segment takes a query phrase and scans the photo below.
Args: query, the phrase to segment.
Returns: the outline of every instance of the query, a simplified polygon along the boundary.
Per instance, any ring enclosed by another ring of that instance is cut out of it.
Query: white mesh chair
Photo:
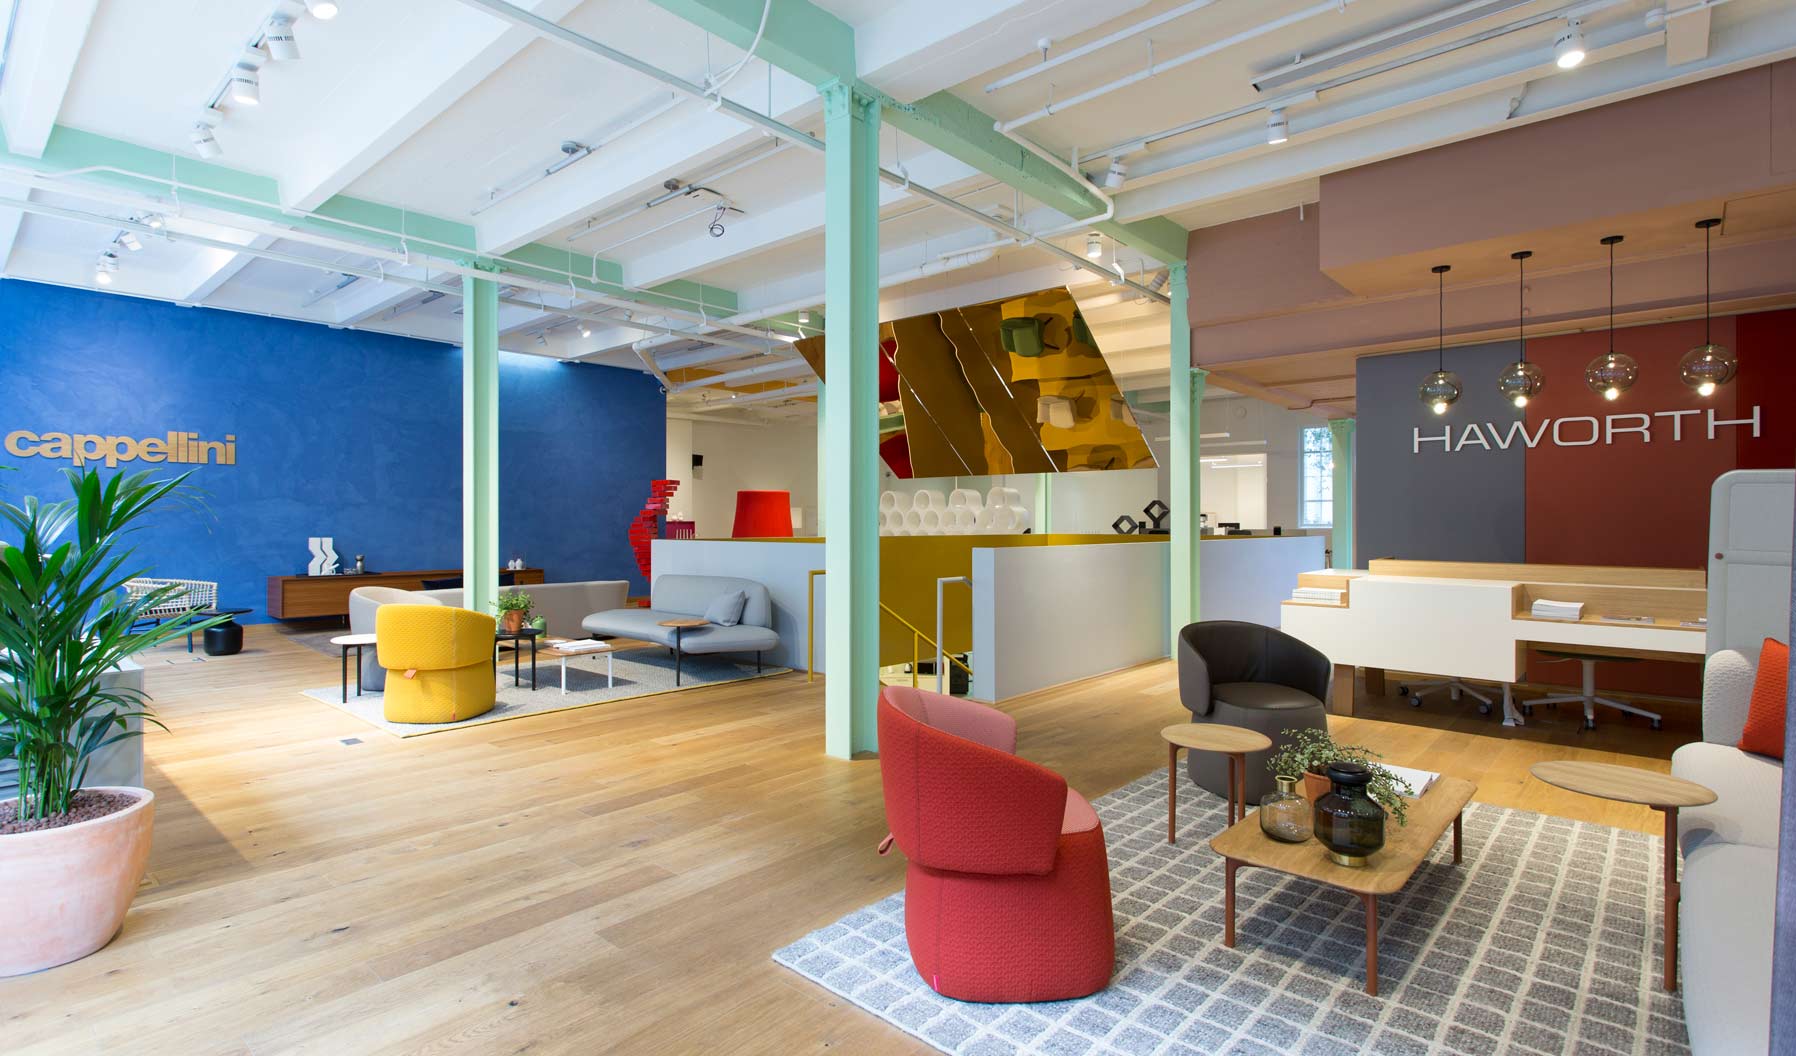
[[[162,588],[171,587],[181,588],[160,603],[140,614],[139,622],[157,625],[166,620],[187,618],[192,610],[210,611],[216,607],[218,586],[217,582],[179,579],[151,578],[130,579],[123,585],[128,598],[135,600]],[[193,649],[193,637],[190,631],[187,635],[187,647],[190,654]]]

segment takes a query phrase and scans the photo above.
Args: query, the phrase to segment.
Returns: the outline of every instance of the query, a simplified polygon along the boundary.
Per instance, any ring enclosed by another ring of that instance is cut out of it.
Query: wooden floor
[[[151,872],[119,938],[95,956],[33,976],[0,981],[0,1047],[8,1053],[256,1054],[491,1053],[910,1053],[930,1050],[770,962],[770,951],[902,886],[902,858],[874,853],[884,831],[877,762],[840,762],[822,756],[822,687],[794,674],[399,740],[299,692],[338,683],[338,663],[258,625],[239,657],[192,660],[178,647],[148,657],[148,685],[171,732],[149,735],[147,782],[159,797]],[[1695,736],[1689,718],[1671,719],[1661,734],[1616,718],[1586,735],[1569,708],[1516,732],[1439,697],[1418,712],[1398,701],[1362,701],[1359,718],[1335,720],[1337,735],[1376,748],[1390,760],[1470,778],[1484,801],[1654,831],[1655,815],[1555,790],[1525,776],[1533,761],[1568,757],[1663,767],[1672,747]],[[1006,706],[1021,721],[1020,753],[1062,772],[1091,797],[1164,766],[1160,727],[1181,720],[1172,665],[1160,663],[1033,695]]]

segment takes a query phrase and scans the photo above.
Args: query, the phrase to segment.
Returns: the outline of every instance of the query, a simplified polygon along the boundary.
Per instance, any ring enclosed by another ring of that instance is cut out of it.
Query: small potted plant
[[[1407,783],[1387,769],[1373,761],[1382,756],[1364,747],[1337,744],[1326,730],[1303,729],[1281,731],[1291,742],[1268,758],[1267,765],[1273,775],[1302,779],[1306,796],[1312,803],[1329,792],[1331,787],[1326,771],[1329,763],[1352,762],[1364,765],[1373,774],[1367,788],[1369,796],[1402,824],[1406,823],[1406,797],[1414,794]]]
[[[121,474],[103,483],[94,471],[66,470],[74,497],[56,503],[27,496],[22,505],[0,502],[0,757],[18,765],[17,798],[0,803],[0,890],[7,892],[6,924],[0,928],[0,977],[36,971],[83,957],[103,947],[119,931],[145,870],[152,836],[154,795],[145,787],[83,787],[89,761],[109,745],[140,734],[129,720],[155,723],[143,692],[117,684],[114,676],[124,660],[173,638],[219,624],[229,616],[198,619],[198,609],[151,627],[143,614],[180,597],[184,588],[169,586],[132,596],[123,587],[145,571],[131,568],[133,551],[121,544],[149,509],[183,488],[185,475],[155,481],[147,473]]]
[[[495,606],[500,618],[501,631],[510,634],[517,634],[521,632],[533,606],[531,595],[525,592],[513,590],[499,593]]]

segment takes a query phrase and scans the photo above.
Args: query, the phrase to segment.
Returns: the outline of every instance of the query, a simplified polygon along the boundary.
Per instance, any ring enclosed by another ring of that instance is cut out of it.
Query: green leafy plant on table
[[[1274,775],[1300,779],[1305,774],[1324,776],[1329,763],[1355,762],[1366,766],[1372,774],[1367,793],[1402,824],[1406,824],[1407,801],[1414,793],[1409,784],[1375,761],[1383,756],[1362,746],[1337,744],[1327,731],[1314,729],[1286,730],[1281,732],[1290,742],[1267,758],[1267,767]]]

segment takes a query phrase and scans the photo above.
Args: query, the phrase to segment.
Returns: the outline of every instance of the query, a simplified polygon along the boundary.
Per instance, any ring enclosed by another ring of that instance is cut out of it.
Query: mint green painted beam
[[[498,378],[498,285],[495,280],[468,276],[463,279],[464,310],[462,435],[463,561],[464,606],[477,612],[494,613],[497,599],[499,575],[498,504],[499,385]]]
[[[1354,569],[1354,472],[1356,437],[1356,418],[1333,419],[1328,423],[1331,435],[1333,456],[1332,491],[1332,528],[1331,532],[1332,568],[1339,570]]]
[[[831,13],[806,0],[776,0],[768,10],[767,25],[756,49],[757,56],[820,88],[833,80],[854,86],[857,74],[853,28]],[[754,44],[764,8],[763,0],[652,0],[658,6],[744,50]]]
[[[1186,265],[1181,261],[1170,266],[1169,294],[1170,300],[1170,473],[1171,479],[1170,552],[1171,570],[1169,651],[1177,657],[1179,629],[1201,618],[1201,534],[1199,520],[1201,509],[1201,407],[1208,372],[1192,367]]]
[[[825,326],[825,386],[820,411],[825,424],[822,491],[826,536],[825,751],[841,759],[877,750],[876,718],[879,644],[878,425],[878,307],[879,103],[850,83],[835,82],[823,88],[826,133]]]

